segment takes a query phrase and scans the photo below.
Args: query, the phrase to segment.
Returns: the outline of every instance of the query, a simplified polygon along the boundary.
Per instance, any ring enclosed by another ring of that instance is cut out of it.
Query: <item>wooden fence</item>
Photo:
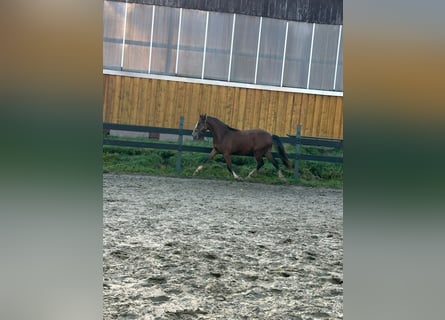
[[[182,151],[192,152],[209,153],[213,149],[209,147],[201,147],[183,144],[183,135],[192,135],[192,130],[184,129],[184,117],[181,115],[178,128],[168,128],[128,125],[107,123],[103,123],[103,130],[117,130],[139,132],[152,132],[169,134],[173,134],[178,136],[177,144],[168,143],[122,140],[109,137],[103,139],[103,145],[109,145],[131,147],[136,147],[171,150],[178,150],[177,166],[178,174],[181,170]],[[289,159],[294,159],[294,178],[298,181],[299,160],[303,160],[318,161],[334,163],[343,163],[343,157],[303,154],[301,152],[300,145],[313,146],[318,146],[341,149],[343,148],[343,140],[314,138],[301,136],[301,125],[296,125],[296,135],[281,137],[281,142],[295,145],[295,153],[288,153]],[[206,137],[211,137],[211,133],[206,133]],[[278,157],[277,153],[273,152],[274,157]]]
[[[206,113],[216,117],[238,129],[249,129],[260,128],[280,136],[284,136],[295,133],[296,124],[301,124],[302,136],[337,139],[343,139],[343,97],[247,88],[236,87],[158,79],[111,75],[104,74],[104,91],[103,122],[121,124],[172,128],[177,126],[178,115],[184,115],[184,129],[193,129],[200,113]]]

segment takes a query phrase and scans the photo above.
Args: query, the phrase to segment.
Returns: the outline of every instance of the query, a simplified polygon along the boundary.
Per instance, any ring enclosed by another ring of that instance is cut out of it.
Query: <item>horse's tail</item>
[[[288,158],[283,145],[280,139],[277,135],[272,135],[272,139],[275,146],[277,147],[278,153],[284,165],[290,170],[292,170],[292,166]]]

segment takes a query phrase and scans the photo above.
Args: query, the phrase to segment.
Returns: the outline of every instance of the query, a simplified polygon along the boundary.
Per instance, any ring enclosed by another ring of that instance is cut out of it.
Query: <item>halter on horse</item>
[[[197,174],[209,160],[213,159],[216,154],[220,153],[224,156],[229,172],[233,175],[235,179],[241,179],[233,170],[231,158],[231,154],[246,155],[253,155],[257,162],[257,167],[248,174],[248,179],[264,165],[263,157],[266,156],[276,169],[280,179],[286,181],[280,169],[277,161],[273,158],[271,150],[273,145],[277,146],[278,153],[284,165],[290,170],[292,170],[292,166],[289,161],[283,146],[278,136],[272,135],[266,131],[260,129],[248,130],[239,130],[228,126],[217,118],[201,114],[192,133],[193,137],[208,130],[213,134],[213,148],[205,162],[196,169],[193,175]]]

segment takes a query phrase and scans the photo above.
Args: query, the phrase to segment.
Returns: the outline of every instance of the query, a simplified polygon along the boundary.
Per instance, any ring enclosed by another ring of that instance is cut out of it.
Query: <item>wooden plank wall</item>
[[[280,136],[294,135],[299,122],[302,126],[302,136],[343,139],[343,97],[327,96],[221,86],[132,77],[109,75],[104,75],[104,92],[103,121],[113,123],[178,128],[180,115],[184,116],[184,128],[193,129],[200,113],[205,113],[215,116],[231,126],[241,129],[261,128]]]

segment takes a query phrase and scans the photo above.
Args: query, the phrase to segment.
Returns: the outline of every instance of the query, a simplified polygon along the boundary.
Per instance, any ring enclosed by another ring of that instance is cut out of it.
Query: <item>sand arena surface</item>
[[[343,319],[343,191],[334,189],[268,185],[245,182],[157,177],[152,176],[104,174],[103,185],[104,219],[103,242],[103,266],[104,319]]]

